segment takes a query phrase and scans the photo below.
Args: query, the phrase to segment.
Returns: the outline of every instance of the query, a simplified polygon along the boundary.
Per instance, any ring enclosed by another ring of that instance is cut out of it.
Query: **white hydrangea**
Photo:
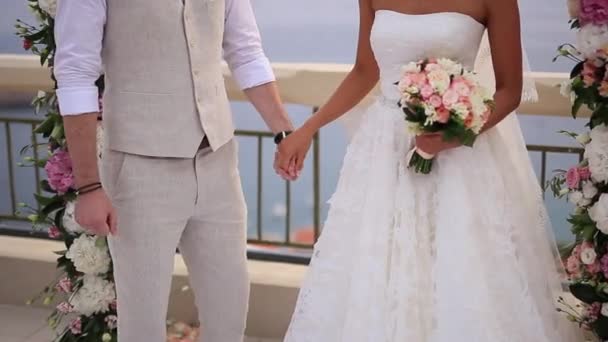
[[[57,0],[38,0],[39,7],[44,11],[54,18],[56,16],[57,6]]]
[[[577,47],[583,56],[588,58],[594,56],[598,50],[608,45],[608,25],[603,25],[599,26],[595,25],[585,25],[578,31],[577,36]]]
[[[85,275],[83,278],[83,283],[76,293],[71,297],[70,301],[75,311],[83,315],[88,316],[98,313],[104,313],[108,311],[112,302],[115,298],[115,289],[112,283],[100,277],[92,275]]]
[[[583,181],[582,191],[584,198],[588,199],[592,199],[593,198],[597,195],[598,191],[597,187],[595,185],[592,181],[585,181],[584,183]]]
[[[71,201],[66,204],[65,211],[62,222],[65,229],[69,232],[75,234],[80,234],[85,232],[86,230],[76,221],[75,216],[75,201]]]
[[[467,117],[469,114],[469,110],[466,104],[459,102],[455,104],[450,108],[450,109],[454,111],[459,117],[463,119]]]
[[[107,245],[103,244],[101,246],[97,244],[97,237],[85,235],[82,235],[75,239],[73,243],[68,250],[65,257],[72,261],[77,271],[87,274],[94,275],[107,273],[111,262]]]
[[[598,229],[604,234],[608,234],[608,194],[602,194],[597,202],[590,208],[588,212],[591,219],[595,222]]]
[[[589,163],[589,168],[592,178],[595,182],[608,182],[608,127],[602,124],[595,127],[590,134],[591,141],[586,145],[585,152],[585,157]]]

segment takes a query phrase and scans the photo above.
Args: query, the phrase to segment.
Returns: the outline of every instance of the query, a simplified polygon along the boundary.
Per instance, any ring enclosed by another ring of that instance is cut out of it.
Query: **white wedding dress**
[[[463,147],[443,152],[437,157],[431,175],[417,175],[404,166],[412,137],[407,133],[402,111],[396,106],[399,95],[393,83],[399,78],[401,65],[425,57],[448,57],[473,67],[485,27],[467,15],[449,12],[424,15],[410,15],[384,10],[377,12],[372,33],[372,45],[381,73],[381,97],[366,112],[348,148],[336,193],[330,201],[331,207],[322,235],[316,245],[308,274],[301,289],[296,309],[285,342],[577,342],[577,328],[556,313],[556,296],[561,289],[553,239],[547,235],[545,211],[539,186],[531,166],[515,115],[511,115],[497,127],[479,137],[473,148]]]

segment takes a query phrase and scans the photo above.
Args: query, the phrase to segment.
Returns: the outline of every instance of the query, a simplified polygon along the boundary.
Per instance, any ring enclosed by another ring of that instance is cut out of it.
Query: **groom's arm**
[[[267,125],[275,134],[284,131],[291,131],[293,126],[283,105],[275,82],[275,78],[269,62],[262,48],[261,39],[252,8],[249,0],[226,0],[226,22],[223,46],[224,50],[224,56],[238,85],[245,93],[261,115]]]

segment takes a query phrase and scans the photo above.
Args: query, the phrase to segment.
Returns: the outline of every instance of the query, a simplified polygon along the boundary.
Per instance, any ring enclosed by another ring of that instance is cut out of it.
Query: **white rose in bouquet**
[[[97,245],[97,237],[85,235],[82,235],[75,239],[73,243],[68,250],[66,254],[66,258],[70,259],[73,263],[77,271],[87,274],[96,275],[108,272],[111,260],[108,249],[106,245],[100,246]]]
[[[57,6],[57,0],[38,0],[39,7],[44,11],[54,18],[56,14]]]
[[[582,207],[589,205],[592,202],[588,199],[586,199],[581,191],[573,191],[568,194],[568,198],[569,202],[577,206]]]
[[[62,220],[63,226],[68,232],[75,234],[80,234],[85,232],[85,229],[81,225],[76,222],[75,215],[75,202],[71,201],[66,204],[65,212]]]
[[[608,128],[604,125],[597,125],[590,133],[591,141],[586,145],[585,152],[585,157],[588,161],[592,179],[596,182],[608,182]]]
[[[603,233],[608,235],[608,194],[602,194],[597,202],[590,208],[588,212],[590,217],[596,224],[598,229]]]
[[[92,315],[96,313],[103,313],[108,311],[111,304],[115,298],[115,291],[114,286],[112,283],[97,276],[91,275],[85,275],[83,278],[83,283],[76,293],[71,297],[70,301],[75,311],[86,316]]]
[[[421,72],[421,69],[418,63],[414,62],[411,62],[402,67],[402,70],[401,70],[403,74],[410,73],[417,73]]]

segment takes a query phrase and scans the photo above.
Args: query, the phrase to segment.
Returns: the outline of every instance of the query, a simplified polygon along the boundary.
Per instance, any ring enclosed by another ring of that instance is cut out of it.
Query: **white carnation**
[[[54,18],[56,14],[57,6],[57,0],[38,0],[39,7],[44,11]]]
[[[87,274],[96,275],[108,272],[110,264],[110,256],[106,245],[98,246],[96,243],[97,237],[85,235],[82,235],[75,239],[66,254],[66,258],[70,259],[73,263],[77,271]]]
[[[85,232],[85,229],[76,221],[75,216],[75,201],[71,201],[66,204],[65,211],[62,222],[65,229],[69,232],[75,234],[80,234]]]
[[[591,202],[590,200],[586,199],[581,191],[573,191],[569,193],[568,198],[569,202],[577,206],[582,207],[589,205]]]
[[[111,304],[115,298],[115,292],[114,285],[110,282],[94,275],[85,275],[83,278],[83,284],[71,298],[70,301],[75,311],[83,315],[88,316],[98,313],[104,313],[108,311]]]
[[[591,141],[586,145],[585,152],[585,157],[589,163],[589,168],[592,178],[595,182],[608,182],[608,127],[602,124],[595,127],[590,134]]]
[[[586,248],[581,251],[581,260],[584,264],[589,265],[593,264],[596,261],[597,255],[594,249],[592,248]]]
[[[436,109],[432,106],[427,104],[423,104],[424,109],[427,117],[425,124],[425,126],[427,126],[432,125],[436,120],[437,122],[437,114]]]
[[[418,63],[414,62],[411,62],[402,67],[402,70],[401,70],[403,74],[410,73],[419,73],[421,70],[420,66]]]
[[[592,181],[585,181],[584,183],[583,181],[582,191],[584,198],[588,199],[592,199],[593,198],[597,195],[598,191],[597,187],[595,185]]]
[[[590,208],[588,212],[591,219],[595,222],[598,229],[604,234],[608,234],[608,194],[602,194],[597,202]]]
[[[585,25],[578,31],[577,36],[577,47],[583,56],[587,58],[592,57],[596,55],[597,51],[607,45],[608,45],[608,25],[603,25],[599,26],[595,25]]]
[[[439,64],[448,74],[453,75],[460,75],[462,71],[462,66],[458,63],[452,60],[444,58],[441,58],[437,60],[437,64]]]

